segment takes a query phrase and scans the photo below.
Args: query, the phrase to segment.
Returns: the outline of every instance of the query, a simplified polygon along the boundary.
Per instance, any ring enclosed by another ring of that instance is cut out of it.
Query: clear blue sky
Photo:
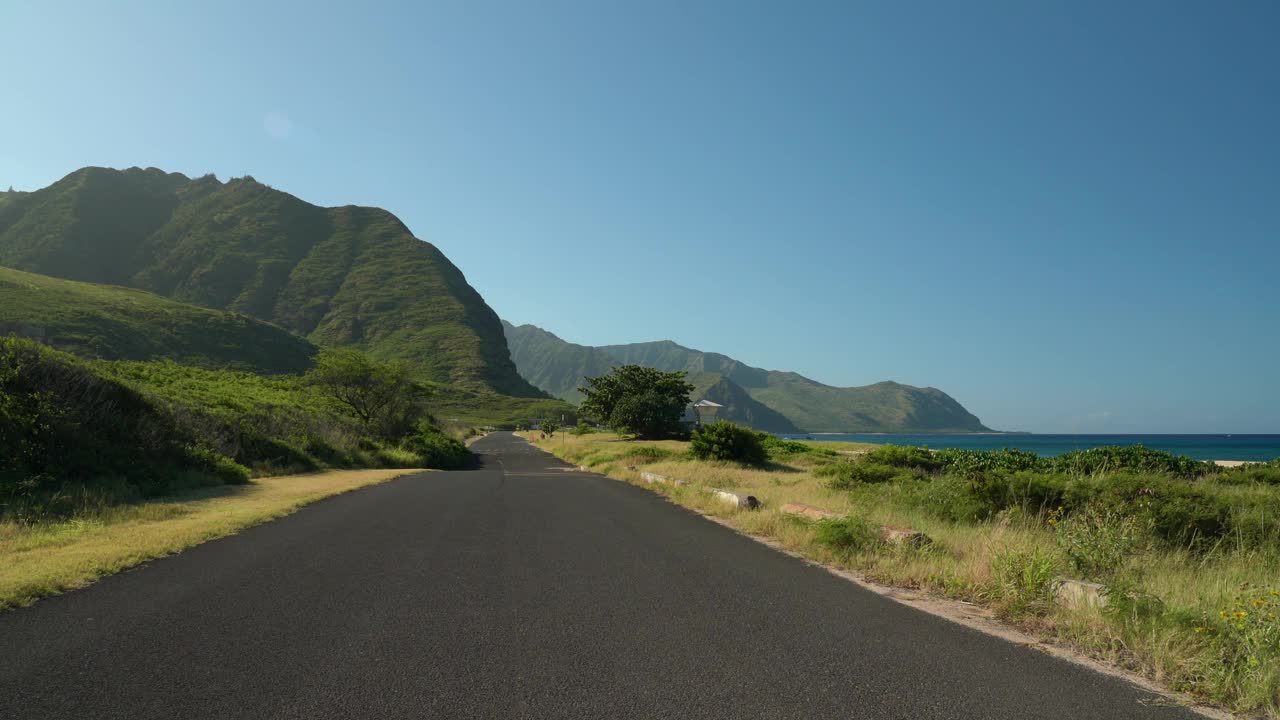
[[[453,260],[500,315],[590,345],[666,338],[843,386],[889,379],[946,389],[992,427],[1051,432],[1280,432],[1280,41],[1280,4],[1273,2],[744,2],[277,3],[63,2],[8,3],[0,13],[5,105],[0,114],[0,186],[39,188],[84,165],[147,166],[224,178],[247,174],[315,203],[386,206]]]

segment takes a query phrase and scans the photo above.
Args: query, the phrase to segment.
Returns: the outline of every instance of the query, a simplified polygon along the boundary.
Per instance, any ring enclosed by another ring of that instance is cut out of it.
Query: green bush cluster
[[[1280,661],[1280,588],[1255,588],[1243,587],[1236,598],[1213,615],[1207,615],[1194,628],[1194,632],[1203,638],[1209,648],[1198,668],[1204,688],[1210,692],[1225,687],[1241,688],[1250,687],[1258,688],[1259,694],[1253,700],[1261,706],[1280,697],[1280,675],[1275,674]]]
[[[780,438],[773,435],[765,434],[762,438],[762,442],[769,460],[776,462],[782,462],[803,457],[811,458],[817,461],[827,460],[838,457],[838,453],[832,450],[815,446],[805,442]]]
[[[386,466],[454,468],[463,465],[468,454],[463,444],[439,431],[419,405],[399,406],[394,416],[375,414],[368,423],[338,407],[326,392],[299,376],[209,370],[179,365],[170,361],[138,362],[84,361],[26,340],[0,338],[0,504],[0,514],[11,516],[66,515],[88,505],[135,500],[202,485],[247,482],[250,476],[317,470],[321,468]],[[387,438],[387,428],[410,423],[407,434]]]
[[[880,542],[880,536],[877,528],[864,518],[852,515],[844,517],[821,520],[814,524],[815,540],[820,545],[839,552],[848,552],[871,548]]]
[[[1240,485],[1257,485],[1280,486],[1280,458],[1264,464],[1260,463],[1241,466],[1224,470],[1214,479],[1221,484]]]
[[[641,464],[653,463],[676,458],[680,454],[673,451],[651,446],[640,446],[628,448],[621,456],[622,458],[636,461]]]
[[[749,464],[762,464],[767,457],[761,434],[748,428],[723,420],[718,421],[694,430],[691,438],[690,453],[695,459],[739,462]]]
[[[814,471],[815,476],[826,478],[828,487],[838,490],[847,490],[863,483],[881,483],[897,480],[906,480],[914,477],[910,472],[894,466],[871,462],[837,462],[819,468]]]
[[[415,432],[404,441],[403,447],[416,455],[420,464],[425,467],[448,470],[459,469],[465,466],[471,456],[469,451],[463,442],[442,432],[428,421],[419,420],[415,428]]]
[[[864,459],[869,462],[882,464],[902,468],[907,468],[928,471],[937,470],[942,466],[942,462],[937,455],[926,448],[911,446],[903,446],[886,444],[881,445],[865,454]]]
[[[936,452],[935,458],[946,472],[962,475],[968,477],[994,472],[1013,472],[1044,469],[1044,459],[1032,452],[1007,448],[993,451],[983,451],[960,449],[946,449]]]
[[[102,377],[76,362],[73,357],[24,340],[0,337],[0,505],[0,514],[19,517],[67,513],[87,504],[152,497],[170,491],[176,480],[187,486],[247,482],[249,470],[209,448],[199,436],[185,431],[172,415],[123,384]]]
[[[1057,543],[1078,577],[1094,579],[1106,579],[1115,575],[1131,555],[1141,549],[1150,536],[1147,518],[1096,502],[1065,518],[1059,509],[1051,513],[1048,522],[1054,529]]]
[[[969,476],[981,475],[986,473],[1030,471],[1076,475],[1090,475],[1121,471],[1170,475],[1186,479],[1192,479],[1220,472],[1215,465],[1172,453],[1136,445],[1132,446],[1111,446],[1073,451],[1053,457],[1042,457],[1030,452],[1014,449],[989,450],[943,449],[932,454],[932,463],[917,463],[916,467]],[[899,448],[895,453],[906,456]]]
[[[1280,463],[1258,464],[1222,471],[1210,464],[1139,446],[1099,448],[1074,452],[1050,459],[1015,450],[983,451],[961,450],[929,451],[923,448],[883,445],[867,454],[859,461],[840,461],[815,470],[834,489],[850,489],[865,483],[899,482],[903,497],[935,517],[957,522],[981,522],[1013,508],[1030,516],[1045,516],[1056,511],[1064,522],[1079,512],[1098,512],[1118,522],[1136,524],[1155,541],[1166,546],[1206,550],[1228,540],[1240,547],[1262,547],[1280,542],[1280,494],[1271,490],[1280,478]]]
[[[1280,540],[1280,529],[1264,523],[1266,515],[1279,509],[1280,498],[1270,494],[1236,495],[1229,499],[1211,486],[1202,486],[1166,476],[1122,473],[1084,477],[1025,472],[989,474],[977,480],[945,475],[912,488],[909,494],[921,508],[943,519],[968,522],[986,520],[1007,509],[1016,508],[1030,515],[1046,514],[1056,510],[1068,517],[1094,504],[1117,516],[1137,516],[1159,542],[1172,547],[1206,548],[1231,535],[1251,546]]]

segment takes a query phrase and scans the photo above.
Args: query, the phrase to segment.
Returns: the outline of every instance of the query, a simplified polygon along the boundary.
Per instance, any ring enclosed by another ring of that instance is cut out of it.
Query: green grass
[[[312,343],[283,329],[242,314],[217,311],[176,302],[137,289],[62,280],[0,267],[0,330],[26,334],[36,331],[44,342],[82,357],[134,360],[170,359],[183,364],[266,373],[302,373],[312,365],[317,349]]]
[[[638,485],[641,470],[691,481],[687,486],[643,485],[753,535],[765,537],[817,561],[857,571],[873,581],[981,604],[1027,631],[1146,676],[1170,688],[1244,712],[1280,718],[1280,545],[1272,529],[1280,520],[1279,464],[1221,472],[1204,467],[1204,474],[1188,480],[1176,474],[1180,463],[1138,451],[1092,454],[1077,460],[1093,474],[1064,478],[1080,488],[1135,488],[1134,504],[1093,505],[1099,498],[1059,511],[1027,501],[1026,488],[1057,488],[1058,476],[1017,475],[1030,485],[1007,484],[1018,491],[992,496],[981,478],[886,464],[891,461],[909,465],[924,456],[896,448],[870,459],[855,453],[869,447],[829,442],[808,443],[812,452],[772,453],[765,467],[690,460],[687,442],[625,442],[610,434],[558,437],[538,444],[571,462]],[[1210,499],[1210,506],[1226,508],[1230,530],[1207,541],[1177,542],[1178,534],[1161,535],[1153,524],[1181,507],[1182,494],[1170,494],[1174,508],[1143,510],[1177,486]],[[1059,577],[1075,575],[1107,584],[1109,606],[1072,609],[1057,604],[1052,593]],[[877,526],[907,527],[925,532],[934,542],[922,548],[902,548],[881,544],[867,529]],[[779,506],[796,501],[831,510],[850,520],[814,524],[779,513]],[[763,503],[758,512],[728,508],[702,491],[711,487],[753,494]],[[1117,461],[1169,469],[1145,474],[1113,466]],[[868,473],[843,473],[841,465],[866,463]],[[1087,461],[1104,457],[1113,469],[1102,471]],[[992,497],[1004,498],[997,511],[991,512]],[[832,478],[845,478],[834,489]]]

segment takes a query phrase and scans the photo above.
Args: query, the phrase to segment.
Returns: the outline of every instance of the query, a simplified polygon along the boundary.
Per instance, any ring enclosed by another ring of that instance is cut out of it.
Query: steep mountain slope
[[[536,386],[559,398],[576,403],[584,398],[578,390],[585,378],[606,374],[615,366],[625,364],[608,353],[596,348],[570,343],[545,330],[532,325],[515,326],[503,321],[513,359],[522,375]],[[692,400],[708,399],[724,405],[718,416],[761,430],[776,432],[799,432],[798,428],[785,417],[752,398],[745,390],[717,372],[695,371],[690,372],[688,381],[695,386]]]
[[[516,326],[504,320],[503,325],[512,358],[520,374],[531,383],[554,396],[573,403],[580,403],[584,398],[578,388],[582,386],[585,378],[608,374],[612,367],[620,364],[617,359],[598,349],[568,342],[547,331],[530,324]]]
[[[795,373],[763,370],[749,366],[723,355],[698,351],[667,341],[598,347],[624,363],[645,365],[666,371],[716,372],[738,384],[756,400],[780,413],[807,432],[962,432],[981,432],[990,430],[947,394],[934,388],[920,388],[892,382],[883,382],[868,386],[840,388],[822,384]]]
[[[183,364],[212,368],[225,368],[263,373],[300,373],[309,368],[318,349],[312,343],[279,327],[242,314],[206,309],[172,301],[140,290],[59,279],[0,267],[0,335],[11,333],[26,336],[78,355],[111,360],[147,360],[167,358]]]
[[[6,193],[0,205],[0,264],[56,277],[131,286],[186,303],[239,312],[280,325],[319,344],[358,347],[381,359],[403,359],[414,365],[422,378],[472,390],[535,398],[545,396],[518,375],[511,360],[499,319],[451,262],[433,246],[414,237],[396,217],[383,209],[359,207],[320,208],[245,177],[223,183],[209,175],[195,180],[160,170],[84,168],[44,189],[27,193]]]

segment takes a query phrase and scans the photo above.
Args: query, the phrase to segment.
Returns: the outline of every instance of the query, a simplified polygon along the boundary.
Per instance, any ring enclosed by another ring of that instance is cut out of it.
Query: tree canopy
[[[678,434],[683,430],[681,418],[689,402],[694,386],[685,380],[686,372],[665,372],[637,365],[626,365],[612,368],[611,374],[586,379],[586,385],[579,388],[585,398],[580,407],[580,413],[623,433],[631,434],[643,439],[655,439]]]
[[[409,367],[402,362],[378,363],[363,353],[353,350],[341,349],[322,352],[315,368],[306,374],[307,381],[320,389],[342,409],[371,431],[390,438],[404,435],[424,413],[422,403],[427,394],[425,388],[413,381]]]

